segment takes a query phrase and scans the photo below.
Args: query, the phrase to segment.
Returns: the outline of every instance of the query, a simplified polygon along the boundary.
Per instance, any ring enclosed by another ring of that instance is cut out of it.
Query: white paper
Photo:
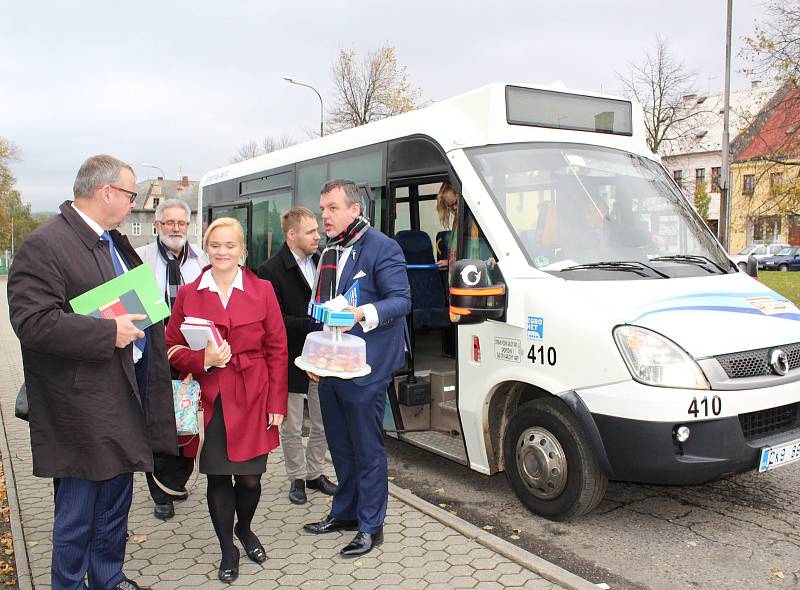
[[[350,305],[348,300],[341,294],[321,305],[325,307],[330,309],[335,312],[342,311],[348,306]]]

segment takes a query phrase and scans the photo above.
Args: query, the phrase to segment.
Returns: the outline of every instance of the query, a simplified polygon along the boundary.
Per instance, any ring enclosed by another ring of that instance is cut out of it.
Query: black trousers
[[[177,491],[184,491],[186,484],[191,476],[193,470],[194,458],[159,454],[155,453],[154,458],[154,473],[160,482],[171,489]],[[151,496],[156,504],[166,504],[172,501],[174,497],[164,492],[155,482],[151,473],[147,473],[146,478]]]

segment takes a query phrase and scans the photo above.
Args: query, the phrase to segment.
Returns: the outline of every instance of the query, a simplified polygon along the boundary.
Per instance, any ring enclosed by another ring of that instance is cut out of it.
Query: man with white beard
[[[180,199],[167,199],[159,204],[155,212],[154,226],[157,230],[157,240],[153,243],[136,249],[137,254],[151,269],[170,309],[181,285],[192,282],[209,262],[206,256],[201,250],[192,248],[186,239],[191,221],[191,210],[188,204]],[[175,515],[173,501],[185,500],[187,496],[185,485],[192,473],[193,459],[182,456],[172,456],[156,454],[154,458],[154,474],[147,473],[147,480],[151,495],[155,503],[153,516],[167,521]],[[169,494],[160,487],[158,482],[175,492],[183,492],[178,496]],[[164,322],[165,326],[170,318],[166,318]]]

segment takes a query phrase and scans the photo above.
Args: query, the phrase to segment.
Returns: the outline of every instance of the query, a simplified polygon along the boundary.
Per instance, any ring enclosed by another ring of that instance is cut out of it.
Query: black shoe
[[[375,547],[383,543],[383,531],[381,530],[373,534],[363,532],[359,531],[352,541],[340,551],[341,556],[350,557],[360,556],[369,553]]]
[[[239,576],[239,560],[240,554],[238,548],[235,548],[236,556],[235,560],[236,562],[234,566],[230,568],[223,568],[223,562],[220,563],[218,574],[218,579],[225,583],[233,583]]]
[[[326,495],[333,496],[337,489],[337,485],[333,483],[324,475],[323,475],[311,480],[306,480],[305,485],[310,489],[317,490]]]
[[[307,503],[307,497],[305,491],[305,481],[302,479],[294,479],[291,484],[289,494],[289,498],[290,502],[297,505],[301,505]]]
[[[180,487],[182,488],[177,488],[177,491],[181,491],[184,494],[180,496],[176,496],[172,497],[172,501],[175,502],[182,502],[188,499],[189,493],[185,490],[187,489]]]
[[[268,559],[264,548],[254,533],[250,533],[251,540],[254,539],[255,543],[246,543],[239,532],[238,522],[234,527],[234,532],[244,548],[246,554],[250,559],[252,561],[258,564],[261,564]]]
[[[335,532],[343,530],[350,531],[354,531],[358,530],[358,520],[347,520],[337,519],[330,514],[321,521],[319,522],[305,524],[303,528],[307,532],[314,534],[322,534]]]
[[[141,587],[137,584],[131,580],[126,579],[123,580],[113,587],[113,590],[151,590],[145,587]]]
[[[175,515],[173,502],[169,502],[164,504],[155,503],[153,513],[155,517],[165,521],[171,519]]]

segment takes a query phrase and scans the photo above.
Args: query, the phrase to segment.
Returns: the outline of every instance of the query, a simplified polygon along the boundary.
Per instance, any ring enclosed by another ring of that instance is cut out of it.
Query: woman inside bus
[[[287,409],[288,376],[287,343],[283,318],[272,286],[241,266],[245,257],[243,230],[239,222],[231,218],[219,218],[211,224],[204,235],[203,246],[211,263],[195,281],[181,288],[176,299],[166,334],[170,363],[183,377],[190,372],[201,386],[201,401],[205,416],[205,441],[200,454],[199,470],[208,477],[207,503],[222,555],[218,576],[221,581],[229,583],[237,579],[239,571],[239,551],[234,544],[233,534],[238,538],[247,556],[256,563],[263,563],[267,557],[264,548],[251,529],[251,523],[261,496],[261,476],[265,472],[268,453],[279,445],[279,428]],[[213,321],[223,340],[222,346],[216,347],[211,343],[205,350],[190,350],[180,328],[186,316]],[[187,456],[197,455],[197,440],[187,446]]]
[[[436,211],[442,226],[448,230],[455,230],[455,226],[458,213],[458,194],[454,187],[449,183],[445,181],[440,188],[437,195]],[[441,269],[446,269],[449,265],[449,252],[454,251],[450,249],[448,244],[437,244],[437,248],[448,252],[448,257],[442,260],[437,260],[437,266]],[[450,239],[453,239],[454,231],[450,232]]]

